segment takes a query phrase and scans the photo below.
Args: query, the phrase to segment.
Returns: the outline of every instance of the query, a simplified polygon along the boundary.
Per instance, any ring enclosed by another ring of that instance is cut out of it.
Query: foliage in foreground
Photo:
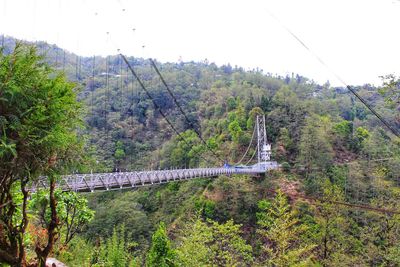
[[[6,55],[1,48],[0,55],[0,178],[1,183],[0,192],[0,261],[11,265],[26,266],[26,257],[27,229],[29,225],[28,207],[29,201],[28,184],[38,179],[39,175],[46,175],[49,179],[50,191],[49,195],[50,219],[46,225],[46,238],[40,242],[36,242],[34,249],[38,264],[43,266],[46,259],[53,247],[57,233],[58,221],[54,191],[56,177],[75,160],[79,159],[81,144],[78,140],[76,131],[80,123],[81,104],[77,102],[77,97],[74,84],[67,81],[64,75],[51,69],[36,52],[35,48],[17,43],[12,52]]]
[[[249,265],[253,262],[252,249],[242,237],[241,225],[235,224],[232,219],[222,224],[211,220],[205,221],[198,217],[194,221],[190,222],[182,229],[181,236],[178,240],[176,251],[178,257],[177,266],[189,266],[197,263],[202,266],[245,266]]]

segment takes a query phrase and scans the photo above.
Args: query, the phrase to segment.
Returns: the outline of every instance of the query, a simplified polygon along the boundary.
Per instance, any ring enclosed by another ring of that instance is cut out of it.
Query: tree
[[[303,244],[302,235],[307,229],[307,225],[300,224],[295,210],[292,210],[285,195],[279,189],[276,196],[272,202],[264,200],[260,201],[258,205],[260,210],[257,214],[258,219],[257,224],[261,227],[257,230],[263,244],[263,264],[270,266],[290,266],[299,265],[304,266],[312,262],[313,255],[312,251],[316,245],[312,244]]]
[[[26,255],[24,237],[28,223],[28,217],[27,210],[29,194],[27,188],[28,183],[35,180],[41,175],[46,175],[49,179],[50,190],[49,199],[51,214],[51,219],[47,229],[47,243],[44,247],[35,249],[40,265],[44,266],[45,261],[53,246],[56,235],[56,229],[59,221],[56,213],[55,182],[57,175],[61,172],[73,161],[79,159],[78,155],[81,150],[81,146],[77,139],[76,129],[80,123],[81,106],[76,99],[75,85],[68,82],[63,74],[55,73],[36,53],[35,48],[22,45],[18,43],[10,54],[0,53],[0,82],[1,86],[0,97],[1,142],[0,149],[0,229],[2,238],[0,238],[0,261],[13,265],[26,266]],[[20,204],[18,198],[22,199]]]
[[[335,124],[333,127],[333,129],[335,133],[345,145],[347,145],[347,147],[350,147],[351,145],[352,136],[353,132],[353,123],[349,121],[345,120]]]
[[[163,148],[163,158],[165,158],[162,164],[162,168],[177,167],[190,167],[197,166],[200,161],[201,154],[204,150],[204,146],[200,144],[200,140],[196,133],[192,130],[188,130],[180,134],[186,140],[182,140],[179,136],[175,137],[172,141],[166,144]]]
[[[351,225],[351,218],[345,216],[341,206],[339,206],[332,202],[337,201],[344,201],[344,195],[340,188],[326,179],[323,184],[323,195],[321,200],[317,201],[315,218],[316,224],[316,230],[313,235],[314,241],[318,246],[318,256],[323,264],[327,266],[336,266],[340,265],[349,266],[353,266],[358,264],[363,265],[357,255],[359,243],[356,237],[353,236],[349,233]]]
[[[365,219],[369,222],[362,227],[360,238],[365,245],[365,257],[370,266],[400,266],[400,214],[369,212],[365,214]],[[371,202],[374,207],[384,207],[391,210],[399,210],[400,206],[400,192],[393,182],[382,182],[383,177],[374,178],[381,181],[376,184],[378,194]]]
[[[114,227],[112,236],[103,242],[100,240],[97,248],[93,251],[91,261],[92,266],[118,267],[123,267],[132,266],[135,259],[130,254],[129,249],[131,245],[127,242],[125,227],[123,225],[120,227]],[[137,244],[132,244],[133,245]]]
[[[238,121],[236,120],[235,120],[229,124],[228,129],[232,137],[232,140],[236,142],[239,142],[239,139],[242,133],[242,129]]]
[[[279,134],[277,141],[275,152],[275,156],[278,161],[288,161],[291,155],[293,155],[294,145],[289,133],[289,131],[285,128],[281,128]]]
[[[75,235],[82,232],[82,231],[94,217],[94,211],[89,208],[87,200],[83,197],[74,192],[65,192],[62,195],[63,211],[62,223],[61,227],[65,225],[66,229],[64,244],[66,245],[70,242]]]
[[[233,97],[229,97],[227,100],[227,110],[230,111],[235,109],[237,105],[236,99]]]
[[[237,102],[238,103],[235,112],[235,117],[239,124],[242,129],[246,128],[246,112],[241,101],[240,102],[240,97],[239,99],[238,97]]]
[[[152,211],[152,207],[146,207],[147,204],[142,202],[142,200],[140,205],[131,193],[122,195],[118,194],[119,197],[111,192],[109,192],[109,201],[104,201],[103,197],[106,197],[106,193],[101,193],[98,200],[92,198],[91,201],[92,206],[94,206],[96,211],[96,215],[95,219],[91,221],[85,232],[85,234],[89,239],[94,240],[97,238],[109,238],[112,234],[112,229],[115,227],[119,228],[123,226],[128,230],[129,229],[130,238],[141,241],[145,237],[147,240],[150,224],[149,219],[146,212]],[[155,205],[158,203],[150,202],[149,205]]]
[[[147,256],[146,266],[158,266],[163,267],[174,266],[174,262],[175,254],[174,250],[171,247],[171,243],[167,235],[165,224],[161,222],[158,227],[158,229],[154,233],[152,237],[152,243],[151,247]]]
[[[300,101],[296,93],[287,86],[282,86],[276,93],[272,99],[270,110],[271,110],[267,115],[266,119],[267,127],[267,134],[270,141],[274,142],[279,133],[281,128],[287,128],[289,131],[293,140],[296,142],[300,139],[300,132],[303,125],[304,127],[304,120],[306,112],[305,104]]]
[[[378,91],[384,98],[385,103],[387,108],[388,108],[394,111],[395,112],[391,114],[393,119],[389,119],[390,123],[393,123],[394,127],[398,130],[400,127],[400,116],[399,112],[400,108],[400,77],[393,74],[390,74],[382,77],[383,83],[382,87],[378,89]],[[384,113],[385,117],[387,117],[386,113],[385,115]]]
[[[307,173],[310,173],[314,167],[324,170],[332,163],[333,159],[333,150],[332,146],[330,142],[330,122],[329,118],[315,115],[306,118],[306,125],[302,129],[302,133],[299,147],[300,153],[298,159],[298,161],[306,167]]]
[[[220,224],[217,222],[211,222],[211,228],[213,236],[213,239],[210,247],[213,252],[212,266],[239,266],[243,264],[243,263],[250,264],[253,260],[251,255],[252,249],[241,236],[240,224],[235,224],[231,218],[224,224]]]
[[[192,222],[186,225],[182,231],[182,235],[179,239],[176,251],[177,257],[177,262],[179,266],[189,266],[193,265],[202,266],[242,266],[249,265],[254,261],[251,254],[252,249],[241,236],[241,224],[235,224],[232,219],[223,224],[210,220],[205,222],[199,217]]]
[[[270,112],[272,109],[273,104],[272,103],[272,97],[268,97],[263,95],[261,99],[261,101],[260,105],[261,109],[265,112]]]
[[[57,203],[57,214],[60,221],[59,227],[58,227],[64,239],[63,244],[67,245],[77,233],[81,232],[86,225],[94,218],[94,211],[89,208],[87,201],[85,198],[75,192],[63,192],[56,189],[55,196]],[[36,212],[39,218],[40,224],[44,227],[49,224],[50,219],[49,202],[47,198],[48,192],[47,190],[41,190],[33,194],[31,199],[30,208]]]
[[[361,150],[366,140],[369,138],[370,134],[368,130],[362,127],[357,127],[353,138],[353,149],[358,152],[359,151]]]
[[[189,266],[194,264],[198,264],[200,266],[205,266],[210,265],[211,257],[211,248],[207,245],[212,242],[213,237],[212,232],[208,225],[199,218],[194,221],[185,225],[182,231],[182,235],[178,239],[178,245],[176,250],[178,262],[178,266]]]
[[[381,77],[383,81],[383,86],[378,90],[381,95],[385,97],[385,100],[388,105],[393,108],[398,108],[400,105],[400,78],[399,78],[392,74]]]
[[[264,114],[263,110],[259,107],[254,107],[249,113],[249,117],[246,123],[246,126],[247,130],[250,130],[254,128],[255,126],[256,117],[264,115]]]
[[[121,141],[117,141],[115,147],[114,157],[115,157],[117,165],[118,166],[121,161],[122,160],[123,160],[125,156],[125,152],[123,143]]]

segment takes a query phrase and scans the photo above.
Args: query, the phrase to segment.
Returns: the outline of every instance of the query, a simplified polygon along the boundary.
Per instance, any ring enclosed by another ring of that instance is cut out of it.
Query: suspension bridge
[[[265,130],[265,118],[262,116],[257,117],[254,133],[257,132],[257,147],[256,151],[258,159],[257,163],[253,165],[225,164],[223,166],[187,169],[179,169],[124,172],[101,173],[75,174],[65,175],[61,177],[56,186],[64,191],[89,192],[93,192],[97,190],[111,190],[127,188],[133,188],[198,178],[209,178],[216,177],[220,175],[230,175],[239,174],[256,176],[264,174],[270,170],[279,168],[279,164],[271,159],[271,147],[267,140]],[[335,73],[333,73],[357,99],[359,99],[394,135],[399,136],[399,132],[394,128],[363,99],[353,88],[348,85]],[[186,142],[146,89],[134,71],[125,57],[121,54],[122,57],[136,79],[149,98],[152,100],[155,108],[167,122],[170,127],[182,141]],[[207,145],[188,118],[168,87],[158,70],[154,62],[151,62],[157,73],[187,122],[196,133],[207,148],[214,156],[219,157]],[[284,26],[287,31],[326,68],[330,70],[326,64],[314,53],[292,32],[288,28]],[[47,177],[42,177],[32,185],[31,190],[35,191],[41,188],[45,188],[49,186]],[[105,74],[107,82],[106,98],[108,102],[110,70],[109,69],[109,57],[106,58],[106,70]],[[81,58],[76,55],[76,80],[79,82],[81,74]],[[340,202],[332,202],[334,204],[350,206],[366,209],[371,209],[370,207]],[[93,59],[92,81],[94,82],[95,70],[95,55]],[[62,69],[64,72],[66,64],[64,49],[62,59],[63,57]],[[372,209],[387,213],[397,213],[399,212],[379,209]],[[55,64],[57,69],[59,55],[57,49],[56,60]],[[4,47],[4,34],[2,37],[2,47]],[[107,122],[107,111],[103,113]],[[242,160],[249,150],[248,148],[242,158]]]
[[[204,168],[139,171],[129,172],[95,173],[83,174],[73,174],[62,176],[56,186],[64,191],[91,192],[98,190],[107,190],[127,188],[166,183],[173,181],[179,181],[198,178],[216,177],[220,175],[231,175],[235,174],[256,175],[261,175],[270,170],[279,168],[279,164],[275,161],[271,161],[271,145],[268,143],[265,128],[265,116],[257,116],[254,133],[257,133],[257,163],[253,165],[239,165],[239,163],[232,165],[226,163],[222,166],[216,166]],[[160,106],[154,99],[141,80],[126,57],[117,49],[118,53],[126,64],[132,75],[137,81],[147,96],[152,102],[155,110],[162,116],[169,126],[183,142],[190,146],[186,140],[172,123]],[[183,110],[176,98],[158,69],[154,61],[150,59],[151,65],[154,69],[176,105],[184,117],[186,121],[198,136],[209,152],[222,162],[218,155],[211,149]],[[346,85],[347,89],[353,94],[398,137],[399,133],[394,129],[361,97],[356,92],[334,73],[335,76]],[[107,106],[109,97],[109,84],[110,74],[109,57],[106,58],[106,101],[105,106]],[[39,188],[48,187],[48,182],[46,177],[42,177],[32,185],[31,191],[35,191]],[[76,79],[79,80],[81,59],[77,55],[76,62]],[[285,28],[305,49],[310,50],[302,41],[287,28]],[[95,71],[95,55],[93,59],[92,81],[94,81]],[[326,67],[326,65],[317,55],[317,59]],[[65,68],[65,51],[64,51],[63,60],[64,58],[63,69]],[[104,112],[105,121],[107,121],[107,111]],[[56,67],[58,62],[58,52],[57,50],[56,61]],[[242,158],[246,155],[252,142],[250,142],[249,147]],[[209,161],[200,155],[205,162]],[[110,37],[108,31],[106,36]],[[4,45],[4,34],[3,36],[3,47]]]
[[[222,166],[218,167],[213,167],[186,169],[155,170],[145,171],[123,172],[99,173],[79,174],[63,175],[55,186],[63,191],[88,192],[93,192],[97,190],[110,190],[139,187],[153,185],[199,178],[214,178],[220,175],[230,175],[239,174],[257,176],[263,175],[270,170],[279,169],[279,165],[276,161],[271,161],[271,145],[268,143],[265,128],[265,116],[257,116],[254,131],[257,136],[256,150],[258,162],[253,165],[230,165],[226,163]],[[48,188],[49,186],[47,177],[41,177],[39,180],[32,184],[31,191],[36,191],[40,188]],[[249,146],[251,145],[253,140],[251,140]],[[248,148],[245,155],[249,150]]]

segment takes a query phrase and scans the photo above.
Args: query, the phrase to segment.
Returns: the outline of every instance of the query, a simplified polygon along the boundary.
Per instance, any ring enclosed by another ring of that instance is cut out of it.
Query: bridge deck
[[[215,177],[220,175],[243,174],[248,174],[253,175],[265,173],[265,170],[250,168],[236,169],[238,168],[200,168],[196,169],[187,169],[165,170],[149,171],[127,172],[102,173],[84,174],[63,175],[56,186],[64,191],[87,192],[92,192],[96,190],[106,190],[128,188],[133,188],[141,186],[165,183],[173,181],[177,181],[204,177]],[[39,188],[48,188],[48,182],[45,178],[40,180],[31,187],[32,191],[35,191]]]

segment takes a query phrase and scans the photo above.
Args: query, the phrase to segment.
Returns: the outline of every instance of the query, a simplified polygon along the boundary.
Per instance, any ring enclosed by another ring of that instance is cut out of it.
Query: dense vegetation
[[[266,115],[268,140],[273,143],[273,158],[282,163],[282,169],[269,173],[264,177],[235,176],[193,180],[128,191],[101,192],[88,195],[67,194],[55,191],[53,195],[58,201],[59,227],[52,255],[72,266],[272,266],[400,266],[400,214],[387,211],[400,211],[400,140],[389,133],[373,115],[344,88],[333,88],[327,83],[320,85],[300,75],[280,77],[257,70],[248,71],[228,65],[219,67],[208,62],[157,63],[165,79],[195,127],[187,123],[148,62],[142,59],[129,59],[155,100],[187,141],[183,141],[174,134],[146,96],[118,56],[82,58],[39,42],[39,52],[46,52],[46,60],[58,70],[62,71],[80,87],[79,99],[85,108],[86,128],[79,133],[86,141],[85,152],[87,156],[79,166],[69,167],[68,171],[86,172],[223,165],[206,147],[211,147],[218,156],[233,164],[240,159],[251,140],[255,114],[262,113]],[[389,75],[381,89],[369,85],[358,86],[354,89],[373,106],[396,128],[400,128],[399,80]],[[32,197],[29,212],[33,218],[27,229],[27,236],[35,236],[33,231],[46,227],[51,217],[47,193],[43,192]],[[346,206],[338,204],[345,202],[386,209],[378,211]],[[208,146],[202,143],[195,130],[201,133]],[[9,147],[9,142],[4,141],[0,153]],[[251,148],[244,162],[248,161],[255,150]],[[71,222],[71,214],[76,215],[77,221]],[[41,243],[33,238],[26,243]],[[46,232],[37,239],[46,240]]]
[[[50,218],[43,222],[43,229],[47,231],[47,238],[29,245],[36,255],[39,264],[43,265],[53,246],[57,234],[58,220],[56,212],[55,183],[57,176],[77,159],[78,152],[81,147],[76,131],[80,120],[80,105],[76,100],[76,94],[73,83],[67,81],[63,74],[53,72],[36,53],[35,49],[18,43],[11,53],[3,53],[3,49],[0,50],[0,81],[1,85],[0,98],[0,122],[1,132],[0,155],[0,181],[1,185],[0,198],[0,260],[14,266],[25,266],[28,252],[27,243],[27,233],[31,225],[29,221],[29,185],[41,175],[49,176],[49,200]]]

